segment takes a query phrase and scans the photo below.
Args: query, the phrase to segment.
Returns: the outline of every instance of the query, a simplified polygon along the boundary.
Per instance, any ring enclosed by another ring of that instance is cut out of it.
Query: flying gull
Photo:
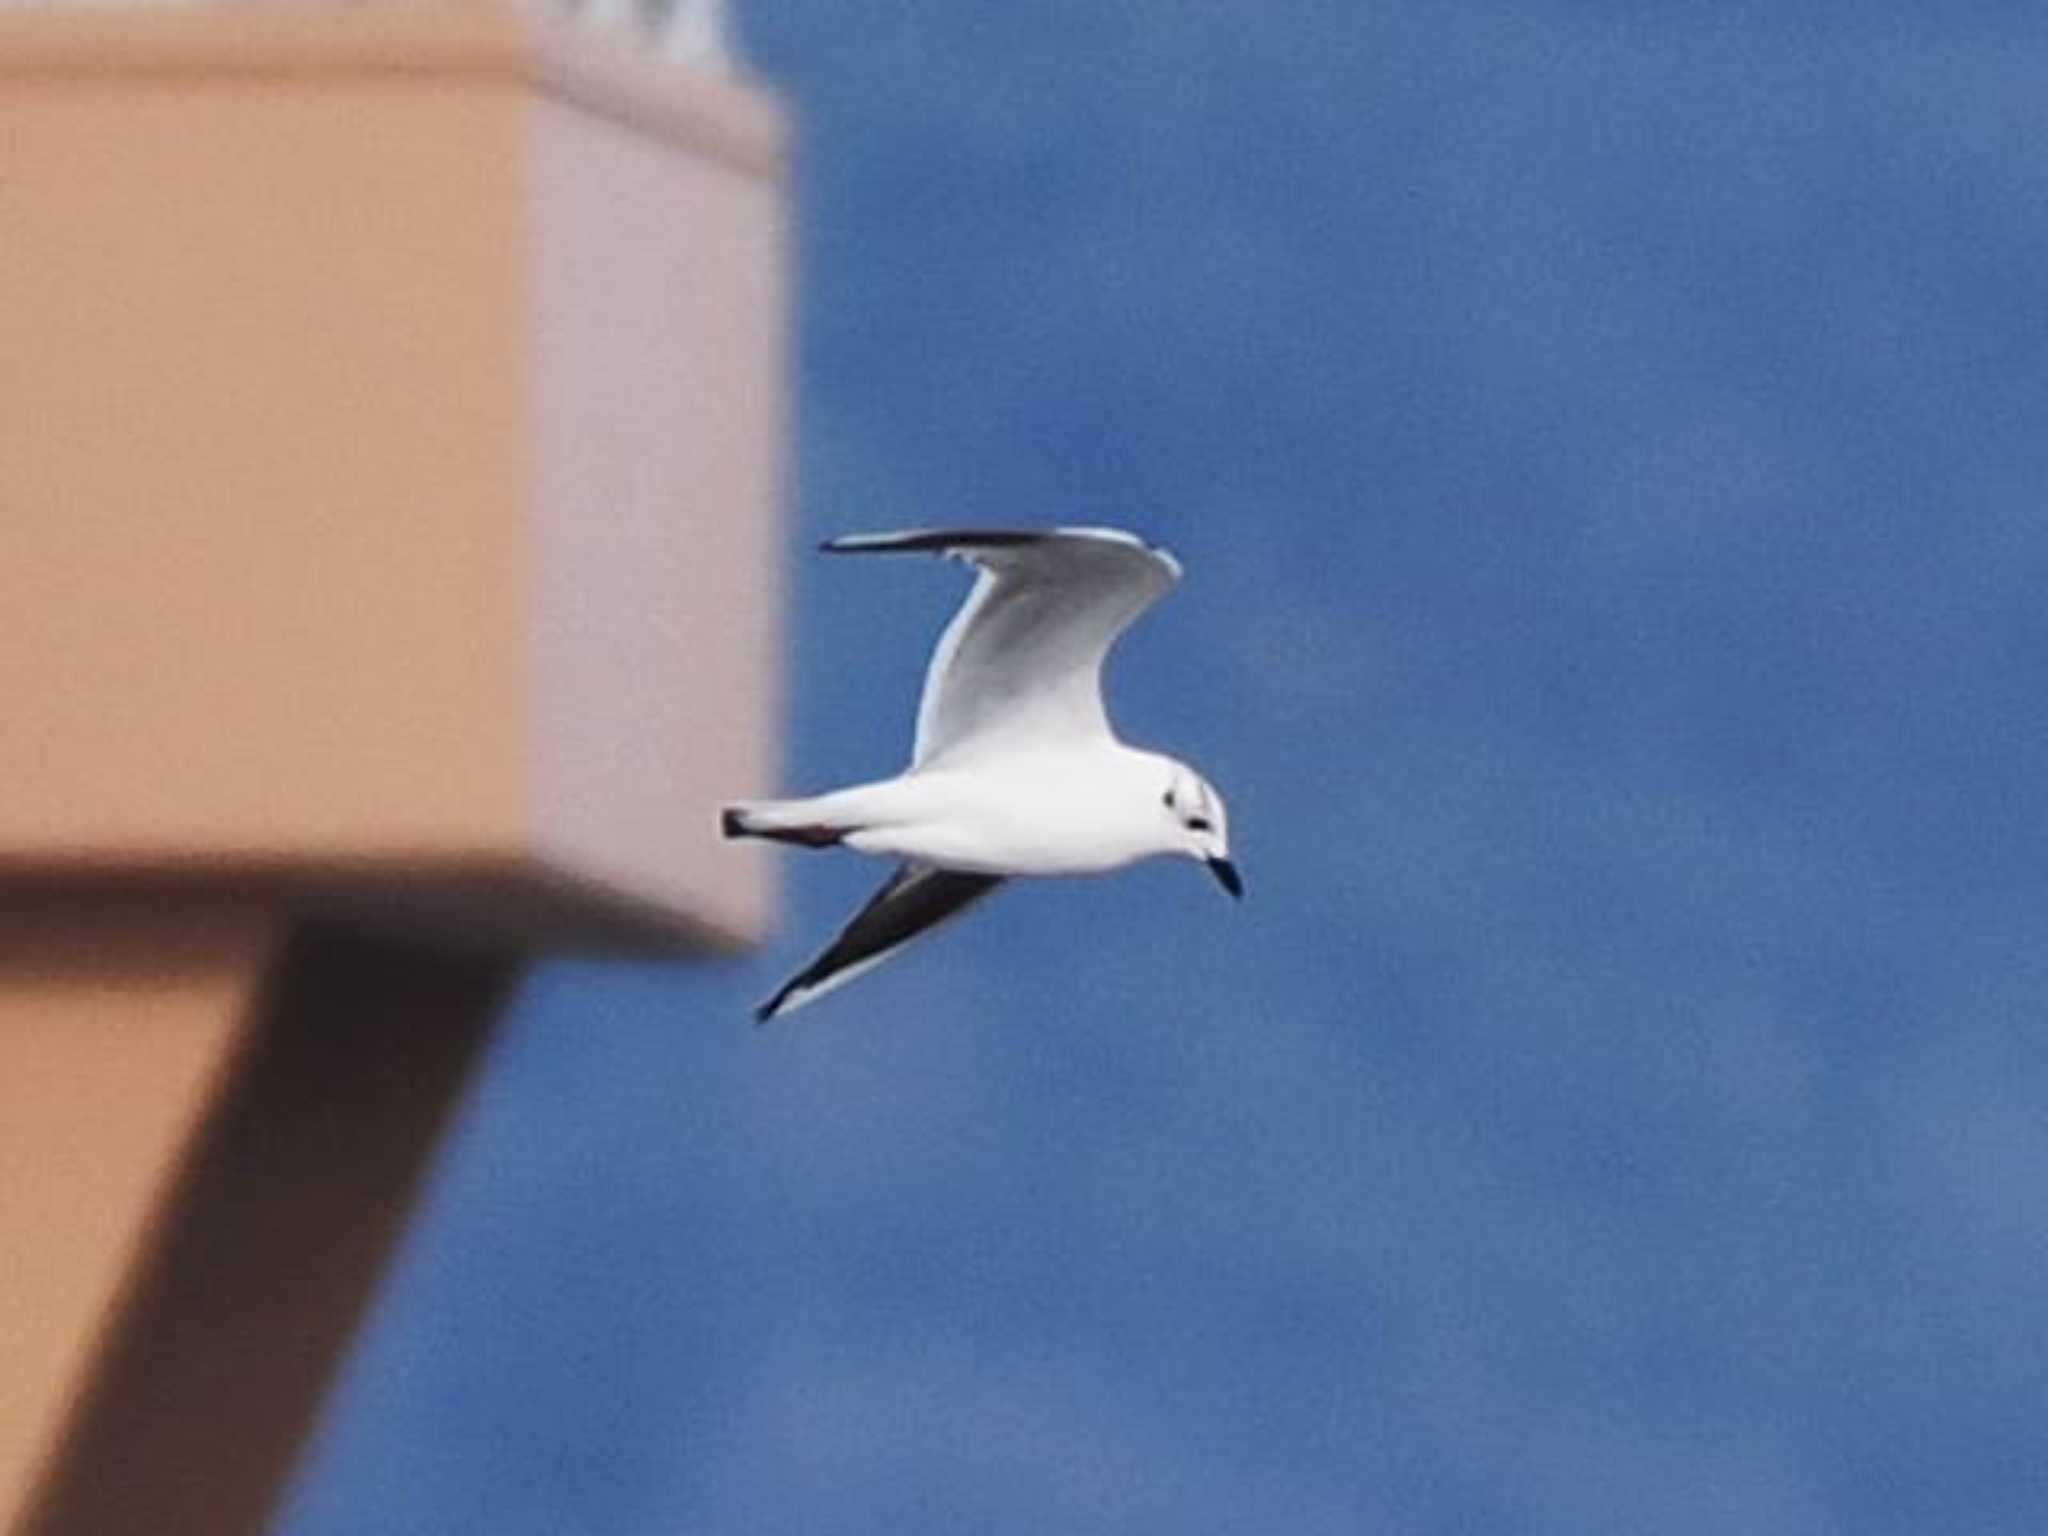
[[[766,838],[809,848],[845,847],[902,861],[828,948],[755,1010],[763,1024],[857,978],[1014,877],[1101,874],[1159,854],[1200,860],[1234,898],[1243,886],[1229,855],[1224,803],[1202,775],[1173,758],[1123,744],[1109,724],[1100,687],[1103,661],[1121,633],[1181,578],[1174,556],[1120,529],[1062,528],[1048,530],[922,530],[845,536],[820,546],[832,553],[937,553],[977,567],[976,583],[938,642],[923,688],[911,765],[899,776],[806,798],[737,802],[722,810],[725,836]]]

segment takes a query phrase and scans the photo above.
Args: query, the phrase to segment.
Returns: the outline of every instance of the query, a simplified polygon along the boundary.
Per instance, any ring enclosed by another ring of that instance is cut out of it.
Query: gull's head
[[[1242,897],[1243,883],[1229,855],[1227,816],[1221,796],[1203,777],[1182,763],[1170,763],[1170,775],[1159,801],[1169,822],[1168,849],[1204,863],[1232,897]]]

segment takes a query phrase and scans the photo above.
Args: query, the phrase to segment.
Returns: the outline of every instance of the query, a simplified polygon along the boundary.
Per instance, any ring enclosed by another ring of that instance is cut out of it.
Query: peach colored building
[[[762,94],[540,14],[476,2],[406,8],[0,12],[0,699],[0,1526],[13,1532],[260,1531],[404,1217],[415,1182],[525,956],[566,947],[681,956],[750,942],[773,903],[766,860],[716,840],[716,799],[774,778],[782,430],[784,123]]]

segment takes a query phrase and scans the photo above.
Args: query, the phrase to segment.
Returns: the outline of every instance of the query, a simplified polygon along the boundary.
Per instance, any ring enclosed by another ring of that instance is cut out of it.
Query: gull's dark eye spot
[[[1208,832],[1213,830],[1212,824],[1204,818],[1197,816],[1189,819],[1186,824],[1189,829],[1198,832]]]
[[[1173,790],[1169,787],[1162,795],[1162,805],[1169,809],[1173,809],[1175,803]]]

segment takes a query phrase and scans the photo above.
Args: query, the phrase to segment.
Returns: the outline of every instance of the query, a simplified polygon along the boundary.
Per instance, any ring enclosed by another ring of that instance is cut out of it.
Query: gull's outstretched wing
[[[853,980],[896,953],[911,940],[955,916],[1003,883],[1004,877],[948,871],[911,863],[901,864],[879,891],[866,903],[824,952],[788,981],[755,1010],[756,1024],[764,1024]]]
[[[1078,528],[1043,530],[927,530],[844,536],[821,546],[831,552],[933,552],[968,561],[981,571],[966,601],[943,633],[929,666],[919,711],[913,765],[1010,739],[1052,740],[1111,735],[1102,699],[1100,670],[1116,637],[1178,580],[1182,570],[1172,555],[1120,530]]]

